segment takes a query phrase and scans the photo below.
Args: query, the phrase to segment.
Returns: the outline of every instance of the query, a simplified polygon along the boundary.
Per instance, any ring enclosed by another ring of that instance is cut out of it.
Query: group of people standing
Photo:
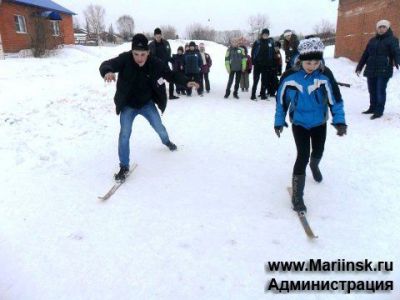
[[[192,81],[199,83],[199,89],[196,90],[200,96],[203,96],[204,90],[208,93],[210,92],[209,72],[212,65],[212,60],[210,55],[205,52],[205,46],[203,42],[198,45],[193,41],[185,45],[185,49],[182,46],[178,47],[176,54],[171,55],[171,50],[169,42],[162,37],[162,32],[160,28],[156,28],[154,31],[154,40],[149,44],[150,54],[155,57],[159,58],[166,65],[172,64],[172,70],[187,77]],[[188,88],[185,86],[178,84],[176,86],[176,93],[179,95],[184,95],[191,96],[192,92],[192,88]],[[174,83],[169,83],[169,99],[178,99],[179,97],[174,95]]]
[[[340,137],[346,135],[347,131],[342,95],[333,74],[325,64],[323,57],[324,45],[318,37],[311,36],[299,41],[291,29],[283,32],[286,70],[278,82],[278,77],[282,72],[282,60],[279,49],[281,45],[270,38],[268,29],[263,29],[259,39],[253,44],[250,56],[245,46],[239,44],[238,39],[233,39],[225,55],[225,65],[229,75],[225,98],[229,98],[232,85],[235,80],[233,96],[238,99],[239,84],[244,92],[249,90],[249,75],[253,68],[253,86],[251,90],[251,99],[256,100],[257,86],[261,78],[260,95],[262,99],[276,95],[276,106],[274,127],[276,135],[280,137],[286,124],[286,115],[289,115],[297,153],[292,175],[292,202],[294,211],[306,212],[303,196],[306,179],[306,169],[309,164],[314,180],[320,183],[323,178],[319,165],[324,151],[327,129],[328,111],[332,116],[332,124]],[[134,118],[139,114],[145,117],[158,134],[163,144],[173,151],[177,150],[177,146],[171,142],[155,105],[164,113],[167,101],[164,79],[169,82],[169,99],[176,99],[173,93],[175,83],[177,94],[190,95],[193,87],[201,94],[211,91],[208,76],[212,63],[210,55],[206,53],[203,43],[198,46],[192,41],[184,48],[179,46],[177,54],[172,56],[168,41],[162,39],[161,30],[157,28],[154,32],[155,39],[149,44],[147,38],[142,34],[136,34],[132,39],[132,51],[125,52],[113,59],[103,62],[100,67],[100,72],[105,81],[116,81],[115,72],[119,73],[115,97],[116,111],[120,116],[121,127],[118,146],[120,170],[115,176],[116,181],[124,181],[129,171],[129,142]],[[393,66],[399,67],[400,61],[399,41],[393,35],[388,21],[382,20],[377,23],[377,35],[370,40],[356,70],[358,75],[366,63],[366,67],[364,74],[367,78],[370,95],[370,108],[363,113],[373,113],[372,119],[382,117],[386,96],[385,92],[387,83],[393,72]],[[173,71],[168,67],[169,62],[173,64]]]
[[[261,100],[265,100],[271,97],[275,96],[279,82],[278,76],[282,76],[282,58],[280,50],[282,47],[280,41],[276,41],[270,37],[270,33],[269,29],[265,28],[261,31],[260,37],[253,44],[249,55],[246,45],[240,45],[238,39],[232,39],[231,43],[226,52],[225,59],[225,64],[229,77],[226,89],[225,98],[230,97],[231,87],[235,81],[233,94],[234,98],[239,99],[238,92],[240,87],[243,92],[249,90],[249,74],[253,71],[253,84],[250,99],[257,100],[257,88],[261,78],[261,83],[259,96]],[[285,52],[286,70],[290,69],[293,64],[294,59],[298,54],[298,49],[299,41],[296,35],[289,29],[283,32],[284,40],[283,48]]]

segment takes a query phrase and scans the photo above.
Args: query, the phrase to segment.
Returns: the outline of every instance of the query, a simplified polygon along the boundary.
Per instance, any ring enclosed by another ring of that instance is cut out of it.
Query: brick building
[[[369,39],[375,35],[377,21],[384,19],[391,21],[391,27],[397,37],[400,37],[400,0],[339,0],[336,38],[335,57],[346,57],[354,61],[359,61]]]
[[[2,41],[2,47],[5,53],[14,53],[24,49],[31,49],[32,39],[35,34],[35,18],[39,17],[45,19],[46,25],[51,33],[48,43],[48,48],[54,48],[58,45],[63,44],[74,44],[74,37],[72,15],[75,15],[75,13],[65,8],[50,0],[0,0],[0,37]]]

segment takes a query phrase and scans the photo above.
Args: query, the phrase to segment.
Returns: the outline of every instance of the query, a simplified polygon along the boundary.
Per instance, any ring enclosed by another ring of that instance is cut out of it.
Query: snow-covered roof
[[[51,10],[63,13],[72,15],[76,15],[77,14],[60,5],[50,0],[14,0],[10,2],[12,2],[38,7],[48,9],[46,10]]]

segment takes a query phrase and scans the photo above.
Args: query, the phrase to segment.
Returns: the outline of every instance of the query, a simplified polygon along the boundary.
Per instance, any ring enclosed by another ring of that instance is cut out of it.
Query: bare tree
[[[76,29],[81,29],[81,26],[80,22],[78,18],[74,16],[73,19],[73,28]]]
[[[105,15],[105,10],[102,6],[90,4],[86,9],[84,12],[85,17],[86,21],[86,25],[88,29],[88,34],[93,34],[99,43],[100,37],[100,33],[104,31],[105,29],[104,19]]]
[[[231,40],[235,38],[239,38],[243,36],[243,32],[239,30],[229,30],[225,31],[219,31],[216,33],[215,42],[228,46],[231,42]]]
[[[33,13],[32,18],[33,32],[30,33],[31,41],[31,45],[34,57],[41,57],[45,55],[47,50],[50,45],[50,39],[51,35],[49,23],[48,19],[44,18],[38,13]]]
[[[162,31],[162,34],[164,39],[176,39],[177,34],[176,33],[176,28],[170,25],[163,25],[159,27]]]
[[[134,20],[131,16],[127,15],[122,15],[124,16],[119,17],[117,21],[118,31],[125,41],[127,41],[131,39],[134,33]]]
[[[336,29],[335,25],[331,22],[325,19],[322,19],[320,22],[313,27],[314,33],[320,37],[322,39],[332,37],[330,36],[335,35]]]
[[[108,29],[107,41],[111,43],[115,43],[116,41],[116,39],[114,33],[113,25],[111,23]]]
[[[250,26],[250,32],[252,36],[256,39],[260,34],[263,28],[267,28],[270,27],[270,24],[268,16],[264,14],[256,14],[258,15],[253,15],[248,18],[248,22]]]
[[[206,40],[215,41],[216,31],[210,27],[201,25],[202,24],[196,23],[192,23],[194,24],[189,25],[186,30],[188,38],[190,39],[201,40]]]
[[[154,38],[153,32],[145,32],[141,33],[144,34],[149,41],[153,40]]]

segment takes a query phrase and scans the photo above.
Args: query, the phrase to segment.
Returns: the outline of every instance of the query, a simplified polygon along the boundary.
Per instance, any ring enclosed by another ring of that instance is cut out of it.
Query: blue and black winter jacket
[[[276,97],[275,127],[285,125],[285,120],[287,112],[289,112],[290,120],[293,124],[309,129],[326,123],[329,117],[328,110],[329,106],[333,120],[332,124],[345,124],[345,116],[343,108],[343,102],[339,88],[332,72],[326,67],[313,71],[315,72],[308,74],[302,68],[297,71],[292,69],[286,72],[281,79]]]
[[[185,74],[199,74],[202,64],[202,59],[200,53],[197,51],[193,51],[189,50],[184,54],[184,58]]]
[[[253,64],[254,65],[262,66],[266,66],[270,67],[275,65],[275,49],[274,47],[275,43],[273,39],[272,38],[269,38],[265,39],[260,39],[254,42],[251,52],[251,56]]]

